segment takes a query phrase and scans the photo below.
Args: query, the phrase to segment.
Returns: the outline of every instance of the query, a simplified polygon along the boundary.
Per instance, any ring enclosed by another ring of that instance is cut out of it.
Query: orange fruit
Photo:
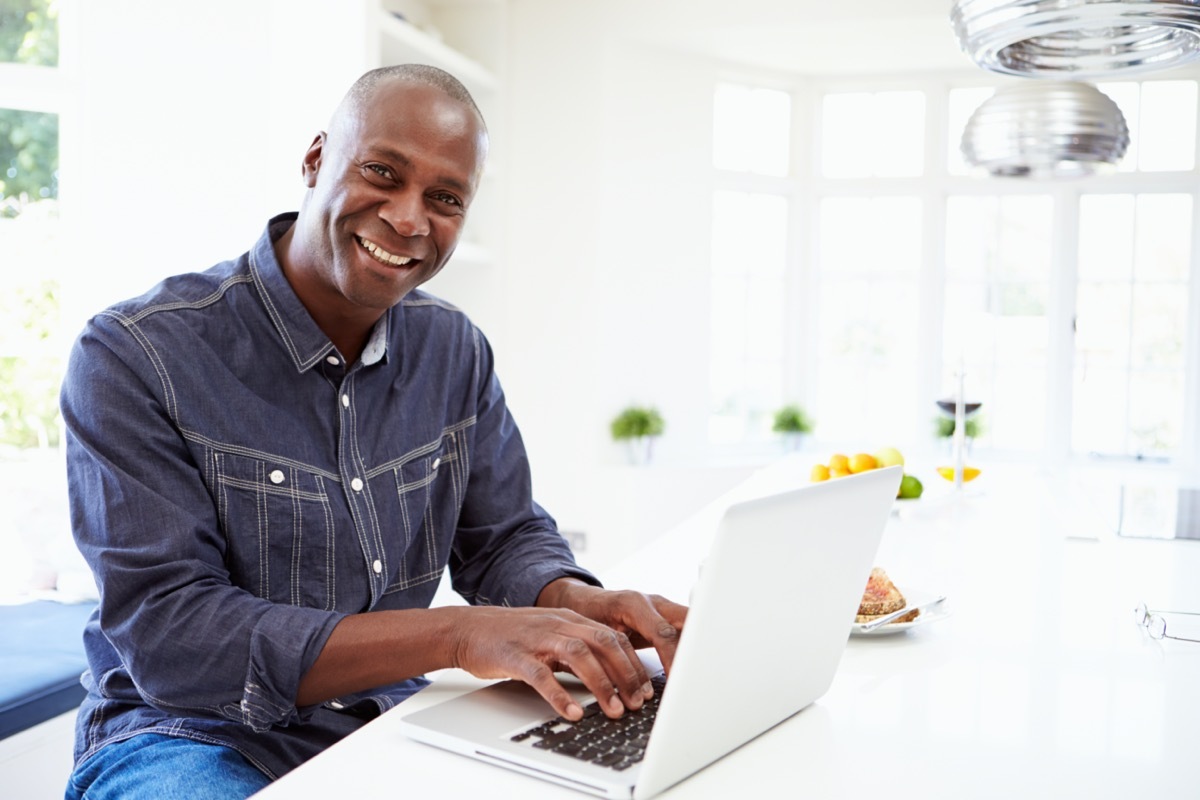
[[[874,469],[878,466],[876,459],[872,455],[864,453],[858,453],[850,457],[848,467],[852,473],[859,473]]]
[[[813,466],[810,475],[810,480],[813,482],[819,482],[828,480],[830,477],[830,471],[826,465],[822,464],[817,464]]]
[[[834,468],[830,470],[830,478],[838,478],[847,476],[853,474],[847,469]]]
[[[838,453],[831,456],[828,463],[828,467],[831,471],[838,470],[842,470],[849,471],[849,460],[846,455]]]

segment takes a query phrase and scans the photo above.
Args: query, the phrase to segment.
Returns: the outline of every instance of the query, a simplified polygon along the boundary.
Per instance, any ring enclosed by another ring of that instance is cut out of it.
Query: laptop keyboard
[[[529,742],[532,747],[558,753],[619,771],[626,770],[642,760],[665,684],[665,676],[660,674],[650,679],[655,693],[638,711],[627,711],[620,719],[611,719],[604,715],[597,701],[584,706],[584,716],[576,723],[560,716],[511,736],[513,742]]]

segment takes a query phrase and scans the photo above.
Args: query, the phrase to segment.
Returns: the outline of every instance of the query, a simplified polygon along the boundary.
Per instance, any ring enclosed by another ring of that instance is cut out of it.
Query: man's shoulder
[[[400,304],[403,308],[405,316],[421,319],[422,324],[444,330],[475,331],[475,326],[469,317],[462,309],[450,302],[421,289],[415,289],[403,298]]]
[[[126,322],[135,322],[166,312],[209,309],[216,311],[229,292],[237,287],[254,282],[246,256],[223,262],[203,271],[179,274],[166,278],[142,294],[116,303],[101,312],[101,316],[111,316]]]

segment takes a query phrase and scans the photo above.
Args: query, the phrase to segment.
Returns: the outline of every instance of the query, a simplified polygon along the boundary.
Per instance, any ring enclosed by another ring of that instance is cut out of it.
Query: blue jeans
[[[104,747],[77,767],[70,778],[64,800],[169,800],[174,797],[196,800],[243,800],[269,784],[271,780],[231,748],[148,732]]]

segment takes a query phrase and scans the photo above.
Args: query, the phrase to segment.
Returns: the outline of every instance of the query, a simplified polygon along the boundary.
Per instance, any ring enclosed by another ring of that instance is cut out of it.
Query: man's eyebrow
[[[375,154],[407,168],[413,166],[410,158],[400,151],[385,145],[379,145],[368,148],[368,155]],[[464,194],[469,192],[469,186],[460,179],[447,175],[439,175],[437,182]]]

